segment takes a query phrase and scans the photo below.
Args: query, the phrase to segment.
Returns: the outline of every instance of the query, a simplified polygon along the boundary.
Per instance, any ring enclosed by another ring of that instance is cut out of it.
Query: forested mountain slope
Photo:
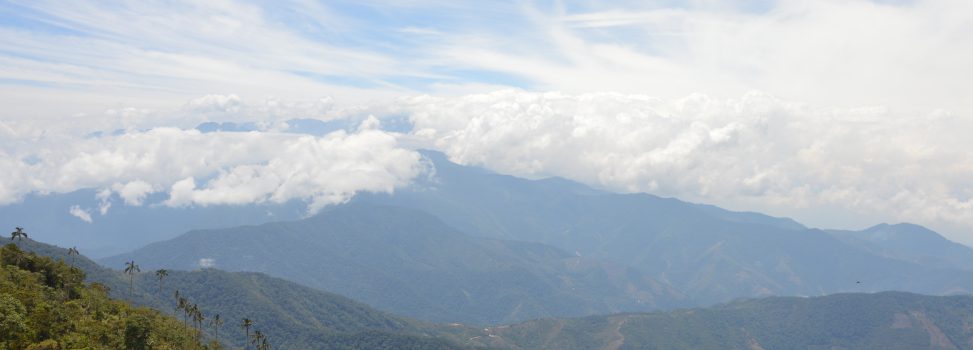
[[[127,275],[118,270],[107,269],[81,255],[70,256],[65,249],[30,240],[13,241],[26,250],[73,264],[87,272],[88,280],[106,285],[113,297],[152,307],[174,315],[183,322],[186,315],[176,307],[175,290],[191,303],[197,305],[207,319],[203,332],[212,339],[217,333],[210,322],[217,313],[226,322],[219,332],[220,340],[226,344],[243,347],[245,332],[240,323],[245,316],[253,321],[252,331],[260,329],[277,349],[379,349],[392,348],[415,349],[445,349],[460,348],[454,342],[443,339],[454,333],[464,332],[466,328],[440,326],[407,319],[376,310],[366,305],[341,296],[298,285],[294,283],[257,273],[236,273],[210,269],[187,271],[168,270],[161,283],[154,270],[139,264],[142,272],[134,275],[134,285]],[[129,291],[134,286],[134,293]]]
[[[124,302],[110,299],[102,285],[84,283],[84,272],[61,262],[20,250],[16,245],[6,245],[0,249],[0,349],[187,349],[202,349],[201,344],[195,340],[195,332],[175,319],[152,309],[132,306]],[[208,348],[218,348],[217,344],[210,343]]]
[[[709,308],[645,314],[622,314],[571,319],[548,319],[490,328],[487,333],[494,335],[483,340],[482,344],[504,345],[519,349],[689,349],[699,350],[714,349],[855,349],[859,350],[928,349],[973,349],[973,296],[936,297],[894,292],[872,294],[842,294],[813,298],[779,297],[741,301]]]
[[[677,291],[639,271],[577,256],[547,245],[470,237],[459,232],[427,214],[411,209],[364,204],[335,207],[304,220],[216,230],[193,231],[170,241],[156,243],[128,254],[100,260],[108,266],[120,266],[125,261],[136,259],[148,268],[196,269],[202,263],[233,271],[258,271],[325,290],[333,291],[395,313],[431,321],[492,324],[555,316],[574,316],[679,306],[682,298]]]

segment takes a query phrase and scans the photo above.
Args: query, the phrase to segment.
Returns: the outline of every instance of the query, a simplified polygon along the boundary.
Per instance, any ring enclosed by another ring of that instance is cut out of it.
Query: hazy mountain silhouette
[[[912,224],[880,224],[862,231],[852,231],[828,230],[833,236],[847,243],[864,249],[875,254],[891,258],[918,263],[923,265],[947,268],[964,269],[968,270],[973,269],[973,249],[964,245],[950,241],[933,231],[921,226]]]
[[[756,213],[742,213],[645,194],[619,194],[596,190],[578,183],[558,178],[530,180],[492,173],[479,168],[462,166],[448,161],[442,153],[428,151],[423,154],[435,165],[436,175],[394,195],[371,194],[358,196],[355,201],[396,205],[423,210],[472,235],[546,243],[579,254],[634,267],[672,284],[699,306],[738,298],[772,295],[820,295],[838,292],[896,290],[938,294],[973,290],[970,275],[940,264],[926,264],[927,260],[893,258],[820,230],[808,229],[790,219],[772,217]],[[926,250],[935,255],[936,246]],[[949,249],[964,247],[952,243]],[[903,238],[895,235],[893,242]]]
[[[146,268],[194,269],[207,264],[231,271],[257,271],[348,296],[388,311],[431,321],[495,324],[542,317],[580,315],[651,309],[684,305],[681,294],[666,284],[653,279],[643,272],[577,256],[547,245],[472,237],[462,234],[434,217],[416,210],[385,206],[356,204],[333,208],[305,220],[224,229],[194,231],[171,240],[152,244],[130,253],[100,260],[111,267],[135,258]]]
[[[973,296],[936,297],[896,292],[874,294],[842,294],[811,298],[779,297],[741,301],[709,308],[645,314],[622,314],[571,319],[544,319],[508,326],[492,327],[486,331],[492,336],[475,339],[481,344],[529,349],[684,349],[698,350],[715,349],[872,349],[878,350],[947,349],[973,349],[973,327],[969,327],[973,308]]]

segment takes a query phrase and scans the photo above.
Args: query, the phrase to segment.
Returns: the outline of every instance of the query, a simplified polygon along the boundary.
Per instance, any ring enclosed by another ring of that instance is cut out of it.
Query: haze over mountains
[[[436,174],[392,195],[361,194],[350,203],[301,221],[193,232],[128,253],[101,260],[111,266],[135,258],[148,266],[190,269],[209,264],[228,270],[260,271],[308,285],[340,293],[384,309],[419,319],[476,323],[511,322],[539,317],[564,316],[709,305],[739,298],[779,295],[820,295],[843,292],[907,291],[931,294],[964,293],[973,290],[973,274],[963,262],[973,257],[973,249],[947,241],[936,233],[913,226],[882,226],[861,232],[827,231],[807,228],[791,220],[750,213],[741,213],[644,194],[613,194],[561,179],[526,180],[451,163],[440,153],[424,152]],[[879,232],[898,232],[908,227],[909,235],[884,234],[880,245],[872,238]],[[950,253],[943,258],[936,258],[946,248]]]
[[[13,231],[0,257],[0,350],[231,349],[432,349],[973,349],[973,101],[973,0],[492,1],[155,0],[143,1],[0,1],[0,224]],[[204,315],[225,317],[224,331],[202,324]],[[54,257],[36,257],[17,246]]]
[[[51,194],[37,193],[30,194],[20,203],[0,207],[0,221],[30,227],[38,239],[49,242],[57,242],[66,246],[78,246],[93,257],[101,257],[122,253],[159,240],[170,238],[193,229],[217,228],[284,220],[293,220],[306,216],[306,204],[298,199],[283,203],[265,203],[231,206],[204,206],[184,207],[164,205],[169,195],[162,193],[149,193],[139,200],[139,205],[132,205],[118,194],[102,189],[82,189],[68,193]],[[277,126],[282,132],[314,136],[318,137],[335,131],[352,130],[360,126],[361,118],[349,118],[331,121],[323,121],[312,119],[293,119]],[[268,127],[252,123],[208,122],[197,125],[196,130],[204,134],[219,132],[247,132]],[[382,128],[386,130],[399,130],[407,127],[407,121],[400,118],[383,118]],[[103,138],[102,133],[92,133],[89,138]],[[113,133],[124,134],[126,130],[118,130]]]
[[[572,319],[549,319],[532,321],[510,326],[495,327],[490,329],[495,338],[494,346],[513,344],[523,349],[679,349],[693,350],[712,349],[871,349],[880,350],[903,349],[973,349],[973,319],[969,316],[973,308],[973,300],[969,296],[935,297],[893,292],[875,294],[841,294],[810,298],[779,297],[734,302],[709,308],[645,314],[623,314]]]
[[[433,216],[412,209],[362,204],[352,204],[325,211],[306,220],[215,230],[194,231],[169,241],[152,244],[131,253],[100,260],[107,266],[116,266],[134,258],[148,268],[171,268],[189,270],[209,266],[235,271],[258,271],[306,285],[347,295],[382,309],[430,321],[481,324],[507,323],[542,317],[583,315],[643,310],[681,305],[682,296],[670,286],[638,270],[577,256],[543,244],[470,237],[447,226]]]
[[[423,152],[435,174],[391,195],[361,194],[352,201],[300,220],[297,202],[276,207],[296,219],[271,222],[260,206],[196,208],[198,212],[160,207],[136,207],[133,215],[119,207],[117,223],[151,217],[159,209],[165,218],[204,217],[206,212],[226,214],[210,217],[213,226],[235,220],[260,224],[195,230],[124,254],[100,259],[105,266],[123,266],[123,261],[136,260],[147,271],[158,268],[197,271],[173,272],[168,284],[196,297],[201,304],[235,318],[254,314],[269,322],[267,329],[286,338],[296,349],[314,343],[351,343],[379,339],[434,348],[468,345],[517,349],[652,348],[724,348],[728,343],[738,347],[801,348],[829,345],[841,348],[964,348],[970,332],[952,325],[972,323],[966,298],[939,298],[900,294],[881,294],[773,299],[738,302],[706,309],[635,314],[630,313],[712,305],[736,299],[780,295],[816,296],[844,292],[906,291],[941,295],[973,291],[972,250],[917,225],[878,225],[863,231],[811,230],[791,220],[754,213],[741,213],[644,194],[615,194],[561,179],[526,180],[449,162],[441,153]],[[111,284],[115,296],[166,310],[168,294],[156,292],[156,282],[148,273],[138,277],[136,296],[129,295],[119,275],[82,258],[91,278]],[[844,327],[834,320],[859,317],[855,327]],[[137,227],[121,227],[105,234],[119,237]],[[63,204],[71,199],[56,195],[42,199]],[[452,322],[489,327],[450,326]]]

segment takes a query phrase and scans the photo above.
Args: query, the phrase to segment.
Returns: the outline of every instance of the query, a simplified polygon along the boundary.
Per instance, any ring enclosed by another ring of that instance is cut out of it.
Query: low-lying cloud
[[[90,214],[87,210],[82,209],[79,205],[74,205],[69,208],[68,213],[73,216],[74,216],[83,221],[88,223],[92,223],[92,218]]]
[[[281,203],[296,199],[307,201],[311,214],[326,205],[346,201],[359,191],[392,192],[395,188],[406,185],[424,169],[418,153],[398,146],[395,136],[385,131],[365,128],[351,132],[340,130],[321,137],[272,131],[203,133],[197,130],[162,127],[110,136],[87,138],[60,137],[58,143],[38,143],[28,156],[19,157],[4,155],[0,160],[7,170],[0,188],[0,203],[9,204],[29,193],[64,193],[87,188],[99,189],[100,214],[107,214],[115,197],[127,205],[143,205],[150,194],[168,193],[168,199],[160,204],[171,206],[239,205],[264,202]],[[72,206],[70,213],[90,223],[90,212]],[[32,158],[31,163],[17,158]]]
[[[198,265],[202,268],[212,268],[216,265],[216,260],[212,258],[200,258],[198,261]]]
[[[730,100],[696,94],[676,99],[617,93],[566,94],[504,90],[491,93],[452,97],[414,96],[391,103],[361,106],[346,110],[331,110],[329,98],[311,102],[268,102],[249,104],[234,96],[207,96],[173,111],[184,120],[245,122],[255,127],[247,132],[204,132],[189,128],[131,125],[125,131],[85,137],[24,123],[0,123],[0,166],[6,169],[0,182],[0,204],[14,203],[29,193],[65,193],[80,189],[98,189],[98,207],[69,209],[71,214],[86,222],[109,213],[113,205],[164,205],[177,207],[306,201],[310,214],[327,205],[346,201],[360,191],[391,192],[408,184],[427,169],[415,148],[439,149],[456,162],[482,166],[497,172],[533,178],[559,176],[619,192],[643,192],[792,217],[816,227],[860,227],[882,221],[909,221],[949,230],[952,238],[970,240],[961,233],[973,227],[973,158],[968,151],[973,144],[964,131],[973,130],[971,119],[949,112],[906,113],[881,107],[823,108],[781,99],[757,91]],[[341,126],[337,131],[312,135],[295,133],[283,118],[319,118],[326,112],[328,121]],[[393,117],[411,124],[394,133],[381,128]],[[286,113],[272,113],[274,106],[286,106]]]
[[[456,162],[484,166],[502,173],[531,177],[559,176],[623,192],[646,192],[724,205],[743,210],[767,210],[780,214],[814,217],[808,212],[828,207],[889,221],[911,221],[929,224],[947,222],[973,226],[973,154],[973,140],[966,135],[973,127],[969,119],[939,111],[907,116],[885,108],[821,109],[786,101],[756,91],[735,99],[717,99],[698,94],[678,99],[661,99],[648,96],[607,93],[580,94],[538,93],[511,90],[452,98],[424,96],[402,102],[416,127],[412,136],[421,144],[444,151]],[[810,222],[814,225],[830,226],[828,222]]]

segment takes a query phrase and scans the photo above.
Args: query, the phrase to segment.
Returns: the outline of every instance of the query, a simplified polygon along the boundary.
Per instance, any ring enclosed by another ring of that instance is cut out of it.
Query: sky
[[[617,192],[643,192],[794,218],[810,226],[859,229],[882,222],[912,222],[926,225],[961,243],[973,244],[973,99],[973,2],[963,0],[759,1],[377,1],[146,1],[0,1],[0,168],[0,205],[15,205],[29,194],[63,193],[85,188],[99,189],[100,208],[65,207],[65,212],[87,222],[109,214],[111,205],[143,205],[151,193],[168,194],[162,206],[223,205],[304,200],[312,211],[347,200],[360,191],[391,192],[429,171],[415,149],[439,149],[455,161],[527,178],[559,176]],[[354,120],[354,127],[326,135],[296,134],[291,119]],[[203,133],[193,127],[205,122],[250,123],[252,133]],[[387,127],[404,118],[412,128]]]

